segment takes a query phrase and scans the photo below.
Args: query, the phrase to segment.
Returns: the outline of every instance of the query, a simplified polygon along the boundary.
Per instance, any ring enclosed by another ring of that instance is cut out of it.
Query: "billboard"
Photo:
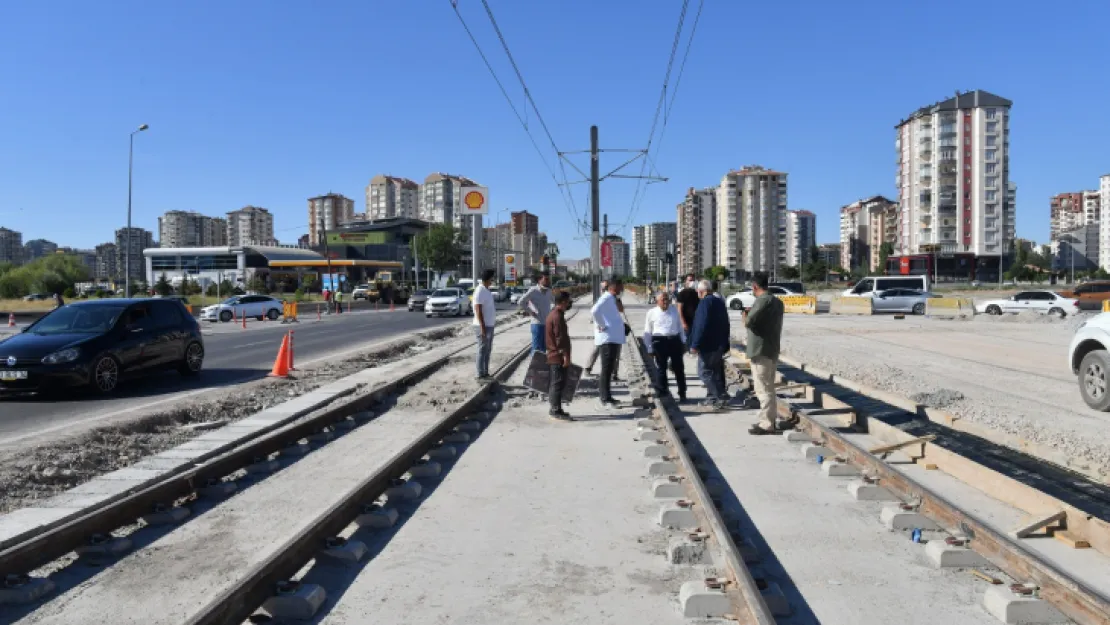
[[[386,233],[382,232],[332,232],[327,234],[327,242],[331,245],[365,245],[386,243]]]
[[[600,247],[601,263],[601,267],[612,267],[613,263],[612,252],[612,243],[607,241],[602,243]]]
[[[488,214],[489,204],[489,193],[487,187],[472,187],[460,187],[461,208],[463,209],[463,214],[471,214],[484,215]]]
[[[517,280],[517,274],[515,254],[504,254],[504,275],[506,280],[514,282]]]

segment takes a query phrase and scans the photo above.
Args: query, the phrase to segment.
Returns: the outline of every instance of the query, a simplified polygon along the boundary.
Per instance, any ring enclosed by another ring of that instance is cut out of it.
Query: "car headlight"
[[[69,348],[55,352],[44,357],[41,362],[48,365],[53,364],[59,364],[71,362],[75,360],[79,357],[80,353],[78,348]]]

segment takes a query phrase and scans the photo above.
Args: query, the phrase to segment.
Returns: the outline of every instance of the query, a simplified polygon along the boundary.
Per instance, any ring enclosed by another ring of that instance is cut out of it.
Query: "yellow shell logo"
[[[507,255],[505,258],[506,263],[514,263],[515,261],[515,257],[511,255]]]
[[[479,191],[469,191],[464,198],[464,205],[471,210],[480,210],[484,202],[484,197]]]

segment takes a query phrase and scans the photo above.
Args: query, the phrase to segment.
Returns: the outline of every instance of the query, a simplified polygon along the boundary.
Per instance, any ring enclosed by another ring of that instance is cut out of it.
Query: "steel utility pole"
[[[146,130],[150,127],[146,124],[141,124],[138,129],[130,133],[129,142],[129,163],[128,186],[127,221],[127,227],[125,239],[125,298],[131,298],[131,276],[130,272],[132,245],[132,191],[133,169],[133,142],[135,134]]]
[[[600,296],[600,248],[599,225],[599,185],[600,181],[598,135],[598,127],[595,125],[590,127],[590,147],[591,161],[590,170],[592,226],[591,251],[592,292],[595,302]]]
[[[339,290],[338,287],[338,277],[333,275],[329,248],[326,236],[323,217],[321,215],[319,222],[319,236],[323,243],[324,247],[325,256],[328,275],[327,280],[334,280],[334,283],[331,288],[333,293]]]

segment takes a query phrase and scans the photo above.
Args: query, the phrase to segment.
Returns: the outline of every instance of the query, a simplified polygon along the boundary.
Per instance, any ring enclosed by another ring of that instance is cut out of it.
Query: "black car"
[[[84,388],[98,394],[112,393],[123,378],[174,368],[187,377],[201,372],[204,355],[204,345],[199,325],[180,302],[168,299],[112,299],[74,302],[51,311],[20,333],[0,341],[0,393],[28,393],[68,387]]]

